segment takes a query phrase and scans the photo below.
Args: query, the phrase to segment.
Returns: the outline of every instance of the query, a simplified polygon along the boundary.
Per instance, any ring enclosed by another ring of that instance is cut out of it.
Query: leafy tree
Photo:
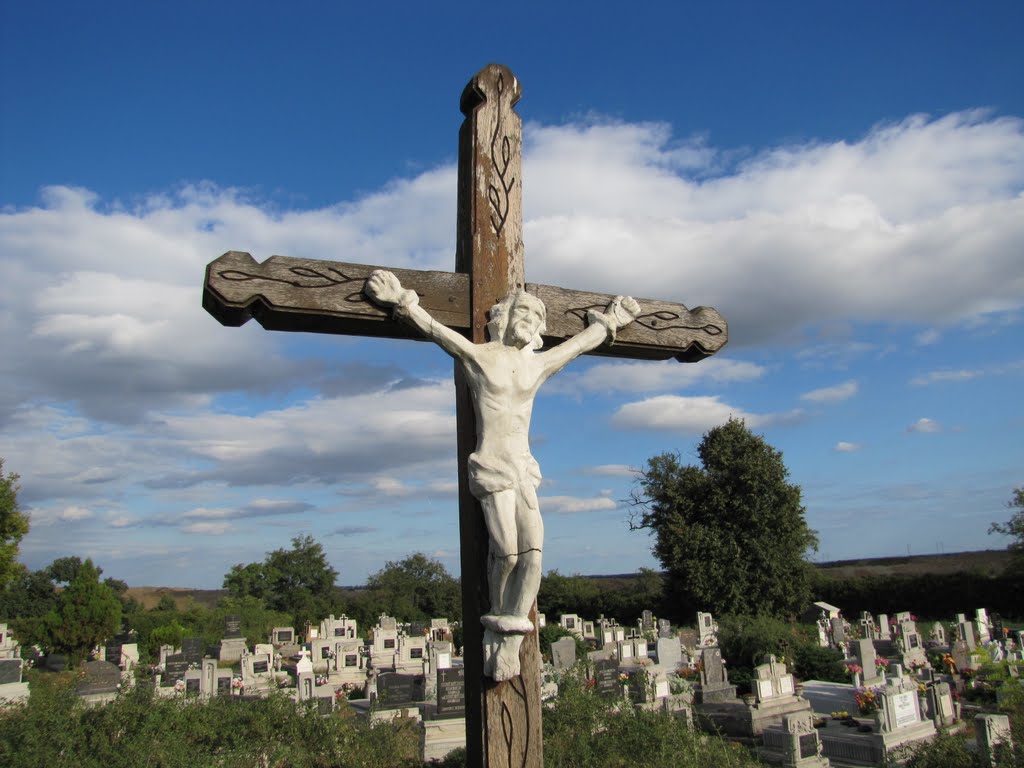
[[[597,602],[600,590],[594,580],[579,574],[564,577],[557,569],[553,569],[543,576],[538,594],[538,609],[551,617],[567,613],[593,613],[587,609]]]
[[[53,582],[60,584],[68,584],[72,582],[79,572],[83,565],[81,558],[76,556],[68,556],[55,559],[45,570]],[[102,568],[95,567],[98,576],[102,574]]]
[[[19,543],[29,530],[29,516],[19,510],[17,499],[19,475],[12,473],[5,474],[3,470],[3,459],[0,459],[0,590],[11,583],[24,568],[16,560]]]
[[[682,466],[678,454],[661,454],[650,459],[632,494],[638,511],[631,522],[632,529],[650,529],[655,535],[654,553],[668,572],[667,585],[682,616],[692,616],[692,610],[703,609],[721,614],[740,613],[779,615],[799,611],[810,599],[811,567],[804,556],[818,545],[815,532],[806,525],[799,486],[787,482],[788,473],[780,452],[749,431],[742,420],[732,419],[706,433],[697,450],[702,466]]]
[[[1024,487],[1014,489],[1013,497],[1007,504],[1008,508],[1017,510],[1006,523],[992,523],[989,529],[989,534],[996,533],[1013,537],[1013,541],[1008,545],[1008,550],[1014,554],[1014,564],[1010,567],[1019,568],[1024,564]]]
[[[292,613],[296,627],[308,620],[316,621],[327,613],[334,597],[335,581],[339,573],[328,564],[322,546],[309,535],[292,538],[292,549],[279,549],[268,553],[263,563],[238,564],[232,567],[224,579],[224,585],[232,598],[253,597],[261,599],[269,609]]]
[[[51,647],[56,650],[68,654],[73,665],[82,660],[89,650],[115,634],[120,625],[121,605],[116,593],[108,586],[99,582],[99,571],[88,558],[78,570],[73,579],[59,595],[56,608],[50,611],[47,617]]]
[[[456,619],[461,615],[461,595],[459,581],[450,575],[442,563],[421,553],[415,553],[398,562],[387,561],[383,569],[367,578],[367,586],[381,610],[407,621],[416,621],[444,617]]]

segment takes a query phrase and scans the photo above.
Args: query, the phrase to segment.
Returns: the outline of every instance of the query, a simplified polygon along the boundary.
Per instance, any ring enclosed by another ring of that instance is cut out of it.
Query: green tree
[[[381,610],[407,621],[419,621],[443,617],[458,619],[461,614],[461,595],[459,581],[450,575],[442,563],[421,553],[415,553],[398,562],[387,561],[383,569],[367,578],[367,586]]]
[[[121,614],[121,603],[113,589],[99,581],[99,571],[88,558],[78,570],[73,579],[59,595],[55,609],[51,610],[47,617],[51,648],[68,655],[73,666],[81,661],[90,649],[114,635],[120,626]]]
[[[594,580],[579,574],[569,576],[561,575],[557,569],[553,569],[543,576],[538,594],[538,609],[551,618],[566,613],[584,613],[598,601],[600,590]]]
[[[19,544],[30,528],[28,515],[20,511],[17,499],[19,475],[12,473],[5,474],[3,470],[3,459],[0,459],[0,591],[10,584],[24,569],[16,560]]]
[[[253,597],[261,599],[269,609],[292,613],[296,627],[307,621],[317,621],[328,613],[334,598],[335,584],[338,572],[328,564],[322,545],[316,542],[311,535],[293,537],[291,549],[279,549],[268,553],[263,563],[238,564],[232,567],[224,580],[224,585],[232,598]]]
[[[678,454],[661,454],[650,459],[633,492],[637,512],[631,522],[632,529],[647,529],[655,533],[654,553],[668,573],[667,585],[678,611],[689,617],[696,608],[714,612],[782,615],[800,610],[810,599],[811,566],[804,557],[818,546],[816,535],[806,524],[799,486],[787,482],[788,473],[780,452],[749,431],[743,421],[732,419],[706,433],[697,450],[701,466],[682,466]]]
[[[992,523],[989,529],[989,534],[996,533],[1012,537],[1012,540],[1007,549],[1014,554],[1014,563],[1012,567],[1019,568],[1024,564],[1024,487],[1014,489],[1012,499],[1007,503],[1007,507],[1015,511],[1009,520],[1005,523]]]

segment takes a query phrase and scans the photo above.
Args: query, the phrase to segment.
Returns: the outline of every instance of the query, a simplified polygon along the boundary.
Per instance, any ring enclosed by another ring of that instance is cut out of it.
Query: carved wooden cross
[[[478,344],[486,341],[487,310],[509,293],[523,288],[543,301],[547,309],[546,345],[559,342],[584,330],[588,309],[604,310],[613,296],[525,283],[522,234],[521,118],[512,109],[521,96],[520,84],[508,68],[493,63],[480,71],[465,88],[460,102],[465,118],[459,134],[457,240],[455,273],[393,269],[404,287],[416,290],[421,305],[436,319]],[[521,645],[521,676],[500,683],[484,677],[480,616],[487,612],[487,532],[478,503],[469,491],[466,462],[476,443],[475,415],[459,364],[455,364],[456,381],[463,620],[466,691],[467,764],[473,766],[534,768],[543,765],[540,702],[541,664],[536,631]],[[363,284],[377,266],[273,256],[259,265],[248,253],[231,251],[212,262],[207,268],[202,305],[224,325],[239,326],[254,317],[266,329],[417,339],[416,332],[364,297]],[[715,310],[640,298],[641,313],[633,323],[620,330],[616,340],[595,350],[595,354],[629,358],[666,359],[695,362],[716,352],[727,342],[727,324]],[[536,605],[530,615],[536,626]]]

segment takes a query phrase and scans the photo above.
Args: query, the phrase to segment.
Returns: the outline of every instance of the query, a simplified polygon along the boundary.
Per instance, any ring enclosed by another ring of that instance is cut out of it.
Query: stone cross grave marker
[[[540,766],[542,762],[540,710],[540,662],[534,600],[539,582],[542,528],[531,483],[540,477],[531,456],[516,471],[511,503],[531,508],[537,520],[522,530],[515,559],[501,549],[496,528],[489,530],[484,515],[501,514],[509,499],[501,482],[502,467],[486,466],[486,440],[509,444],[512,434],[487,437],[489,413],[482,412],[480,425],[473,405],[488,397],[495,369],[473,367],[489,348],[505,360],[541,341],[545,349],[534,358],[517,358],[537,368],[536,385],[581,352],[636,359],[697,361],[717,352],[727,342],[727,325],[716,310],[663,301],[630,299],[525,282],[522,230],[521,120],[513,109],[522,94],[519,82],[506,66],[490,64],[477,73],[463,91],[460,106],[465,118],[459,134],[458,193],[455,269],[453,273],[395,269],[387,273],[375,266],[274,256],[259,264],[248,253],[230,251],[207,266],[202,305],[224,325],[239,326],[254,317],[266,329],[416,339],[430,338],[455,358],[460,525],[466,682],[467,765]],[[515,314],[521,312],[534,333],[531,343],[503,353],[498,347],[511,342],[496,322],[502,306],[509,329],[524,321]],[[536,387],[526,387],[520,395],[525,428]],[[497,374],[512,376],[511,363],[497,363]],[[492,419],[508,421],[511,409]]]

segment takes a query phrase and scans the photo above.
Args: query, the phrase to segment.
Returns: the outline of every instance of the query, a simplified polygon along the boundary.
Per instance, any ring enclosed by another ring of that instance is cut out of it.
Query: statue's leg
[[[517,535],[515,513],[515,491],[504,489],[479,499],[489,535],[489,549],[488,558],[489,576],[488,583],[491,614],[502,615],[507,612],[502,597],[505,591],[505,585],[516,564],[517,558]]]
[[[538,593],[542,577],[542,555],[544,528],[535,491],[532,486],[523,486],[517,495],[516,516],[516,523],[518,531],[519,557],[516,569],[505,586],[504,604],[508,606],[510,613],[521,616],[528,616]]]

